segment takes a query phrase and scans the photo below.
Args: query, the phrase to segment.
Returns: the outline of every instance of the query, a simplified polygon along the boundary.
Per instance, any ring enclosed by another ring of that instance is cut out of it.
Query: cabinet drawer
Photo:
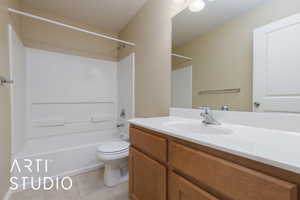
[[[180,176],[172,172],[170,172],[169,190],[169,194],[170,200],[219,200],[213,196],[187,180]]]
[[[156,159],[161,161],[163,162],[167,162],[167,140],[158,136],[154,135],[138,129],[134,128],[130,128],[130,141],[133,146],[137,148]]]
[[[297,200],[297,186],[288,182],[275,178],[230,162],[207,154],[173,142],[170,145],[170,153],[169,157],[171,165],[176,169],[185,174],[192,177],[200,183],[230,199],[235,200]]]

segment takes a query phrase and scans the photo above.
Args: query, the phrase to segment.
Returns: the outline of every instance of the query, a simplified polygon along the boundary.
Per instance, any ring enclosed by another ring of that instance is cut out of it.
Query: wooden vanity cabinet
[[[130,151],[129,170],[129,178],[130,196],[132,200],[300,200],[298,193],[298,189],[300,185],[300,175],[292,172],[277,168],[244,158],[230,154],[207,147],[185,141],[136,126],[131,125],[130,132],[131,147]]]
[[[165,200],[166,198],[167,186],[166,182],[167,176],[167,168],[144,154],[135,149],[131,147],[130,149],[129,164],[129,177],[130,175],[129,187],[130,197],[134,200]]]
[[[174,200],[218,200],[217,198],[203,190],[199,187],[193,184],[184,178],[180,176],[173,172],[169,172],[169,199]]]
[[[130,142],[132,146],[138,149],[157,160],[158,160],[165,163],[167,162],[167,139],[160,137],[144,131],[138,129],[132,128],[130,130]]]
[[[289,200],[293,199],[296,200],[297,189],[296,185],[290,183],[267,175],[259,172],[225,160],[191,148],[184,145],[172,142],[170,144],[170,160],[171,166],[176,169],[193,178],[200,183],[217,191],[223,195],[229,197],[230,199],[255,200]]]

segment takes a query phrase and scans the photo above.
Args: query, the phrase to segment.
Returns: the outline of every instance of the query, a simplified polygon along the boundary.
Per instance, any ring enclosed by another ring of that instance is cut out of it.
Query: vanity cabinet
[[[131,199],[136,200],[300,200],[298,193],[298,189],[300,185],[300,175],[251,160],[214,149],[197,144],[192,143],[157,132],[136,126],[131,125],[130,132],[131,147],[130,152],[130,161],[129,165],[130,171],[129,179],[130,195]]]
[[[167,185],[166,181],[167,177],[167,168],[156,161],[147,156],[134,148],[130,147],[129,166],[129,172],[130,180],[129,187],[130,195],[133,200],[166,200]]]
[[[170,193],[169,199],[176,200],[218,200],[217,198],[203,190],[199,187],[193,184],[184,178],[178,175],[173,172],[170,172],[169,183],[169,195]]]
[[[296,193],[296,187],[295,185],[247,168],[222,159],[177,143],[171,142],[170,145],[170,163],[173,168],[178,169],[186,175],[192,177],[200,183],[217,191],[231,199],[254,200],[288,200],[295,199]]]
[[[167,162],[167,139],[160,137],[144,131],[135,128],[131,128],[130,133],[130,142],[132,146],[139,149],[143,152],[147,154],[155,159],[160,161],[161,162]]]

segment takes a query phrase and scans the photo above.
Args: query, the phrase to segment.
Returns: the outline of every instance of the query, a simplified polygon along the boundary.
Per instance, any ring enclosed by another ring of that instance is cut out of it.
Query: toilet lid
[[[129,143],[124,141],[119,141],[121,142],[112,142],[105,144],[104,144],[99,147],[98,146],[98,150],[99,152],[108,153],[116,153],[124,151],[128,149],[129,147]]]

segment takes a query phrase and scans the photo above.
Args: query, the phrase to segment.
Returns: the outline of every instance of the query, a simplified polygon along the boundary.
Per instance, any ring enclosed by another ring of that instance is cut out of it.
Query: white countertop
[[[129,120],[130,123],[139,126],[188,141],[210,147],[219,150],[250,159],[300,174],[300,133],[294,132],[253,127],[226,123],[222,123],[221,128],[229,129],[233,131],[229,134],[205,134],[179,131],[166,126],[167,123],[180,122],[186,121],[187,122],[199,122],[200,120],[176,117],[172,117],[149,118],[138,118]]]

